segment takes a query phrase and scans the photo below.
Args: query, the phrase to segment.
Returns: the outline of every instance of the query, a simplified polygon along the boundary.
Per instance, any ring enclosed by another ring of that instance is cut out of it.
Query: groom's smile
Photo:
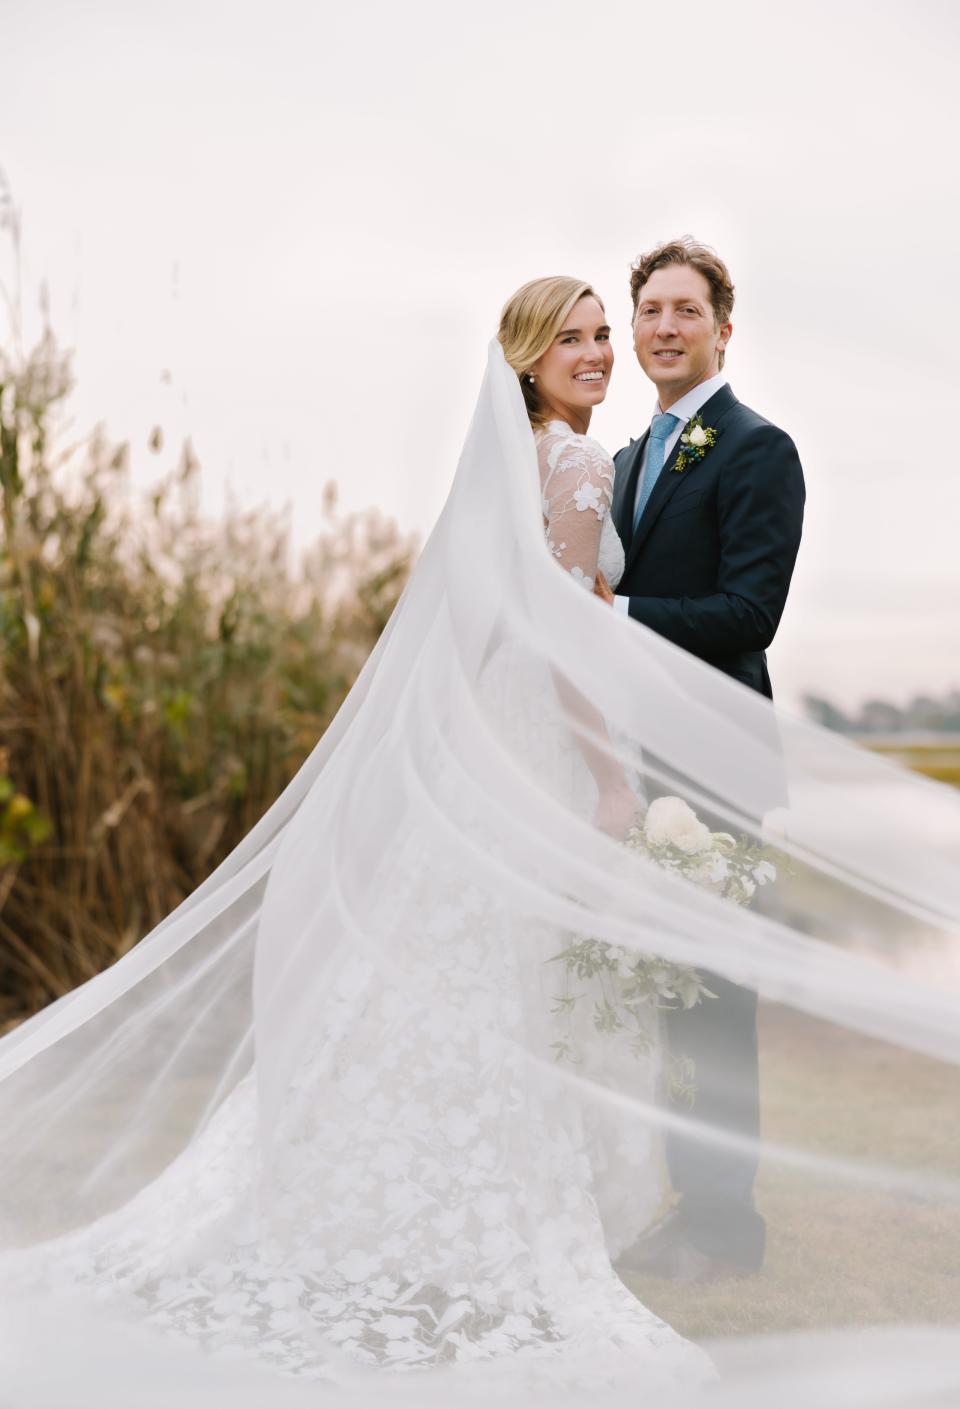
[[[718,372],[720,354],[732,331],[730,323],[718,326],[712,305],[710,285],[702,273],[691,265],[672,265],[655,270],[639,291],[633,326],[635,351],[641,367],[658,389],[661,410],[666,410],[692,388]]]

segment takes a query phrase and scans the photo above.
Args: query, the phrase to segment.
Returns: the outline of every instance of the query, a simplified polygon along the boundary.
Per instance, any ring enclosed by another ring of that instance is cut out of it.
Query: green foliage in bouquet
[[[689,1008],[714,996],[695,968],[616,946],[594,938],[577,938],[546,962],[561,965],[565,980],[564,992],[553,995],[553,1014],[560,1019],[564,1030],[551,1047],[558,1060],[582,1061],[582,1044],[577,1031],[587,1010],[593,1030],[604,1035],[622,1035],[635,1057],[647,1057],[653,1049],[655,1031],[653,1012],[665,1008]],[[772,849],[726,833],[712,833],[685,801],[676,797],[662,797],[651,803],[642,822],[629,830],[623,845],[673,876],[684,879],[740,906],[749,904],[759,888],[777,879],[777,855]],[[673,1057],[666,1077],[672,1098],[692,1101],[695,1090],[693,1064],[684,1057]]]

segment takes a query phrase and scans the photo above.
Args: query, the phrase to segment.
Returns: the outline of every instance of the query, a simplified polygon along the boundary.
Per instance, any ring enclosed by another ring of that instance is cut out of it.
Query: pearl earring
[[[535,378],[533,374],[528,374],[528,379],[529,383],[533,384],[535,382]]]

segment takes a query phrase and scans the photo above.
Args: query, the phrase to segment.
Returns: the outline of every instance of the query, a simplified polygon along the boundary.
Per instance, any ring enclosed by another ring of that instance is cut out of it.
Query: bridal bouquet
[[[576,941],[546,961],[562,965],[566,981],[564,993],[554,995],[554,1014],[566,1019],[566,1032],[551,1045],[558,1060],[581,1061],[576,1029],[585,1004],[592,1004],[592,1027],[601,1034],[627,1033],[631,1049],[637,1057],[649,1054],[654,1037],[650,1008],[677,1007],[690,1008],[705,998],[714,997],[695,968],[587,938]],[[683,799],[667,795],[652,802],[642,821],[628,830],[624,845],[668,871],[739,905],[748,905],[758,889],[778,877],[771,849],[722,832],[712,832]],[[670,1078],[672,1095],[692,1095],[691,1074],[681,1058]]]
[[[710,831],[686,802],[677,797],[666,796],[651,803],[640,825],[631,827],[625,840],[627,847],[655,861],[661,868],[711,890],[739,905],[748,905],[758,888],[776,879],[777,872],[771,848],[742,839],[738,842],[730,833]]]

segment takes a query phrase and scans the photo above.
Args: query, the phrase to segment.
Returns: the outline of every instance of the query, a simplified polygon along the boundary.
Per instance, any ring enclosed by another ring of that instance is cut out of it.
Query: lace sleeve
[[[560,437],[548,435],[540,442],[539,455],[542,502],[547,544],[552,554],[571,575],[592,591],[595,583],[603,520],[611,507],[613,487],[613,463],[602,447],[582,436]]]

